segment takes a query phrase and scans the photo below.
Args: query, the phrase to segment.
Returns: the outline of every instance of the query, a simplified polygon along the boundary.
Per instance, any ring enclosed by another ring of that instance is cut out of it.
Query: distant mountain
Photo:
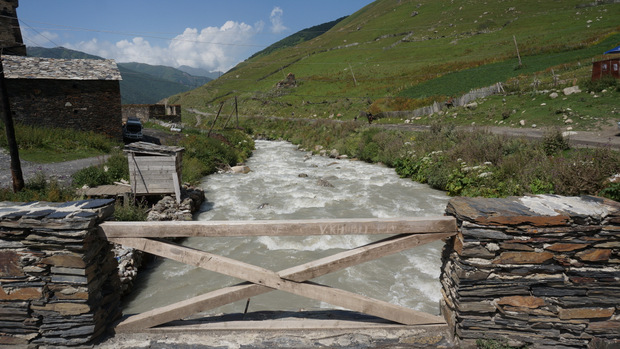
[[[200,76],[195,76],[181,70],[165,66],[158,65],[156,66],[140,63],[118,63],[118,65],[130,70],[150,75],[161,79],[178,83],[193,88],[201,86],[212,80],[211,78]]]
[[[187,66],[184,65],[177,68],[177,69],[187,73],[194,76],[198,76],[210,78],[211,80],[216,79],[224,73],[219,71],[213,72],[211,72],[201,68],[195,68]]]
[[[82,52],[69,49],[62,47],[49,48],[37,47],[27,47],[27,55],[31,57],[55,58],[58,59],[104,59],[98,56],[92,55]]]
[[[121,97],[123,104],[152,104],[170,96],[187,91],[203,85],[212,79],[209,78],[192,75],[174,68],[162,66],[155,66],[138,63],[116,63],[123,79],[120,83]],[[60,47],[53,48],[31,47],[27,47],[28,56],[35,57],[70,59],[104,59],[101,57],[92,55],[81,52]]]

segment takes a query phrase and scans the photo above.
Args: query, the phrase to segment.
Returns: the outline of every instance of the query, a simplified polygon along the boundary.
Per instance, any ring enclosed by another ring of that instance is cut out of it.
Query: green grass
[[[54,128],[41,128],[25,125],[15,124],[15,136],[18,144],[20,157],[23,160],[31,161],[41,163],[51,163],[78,159],[103,155],[109,153],[114,148],[120,147],[123,143],[111,139],[103,135],[97,134],[93,132],[83,132],[70,129]],[[0,144],[3,148],[8,149],[4,124],[0,122]]]
[[[416,120],[411,120],[413,124],[425,125],[439,121],[444,123],[456,125],[503,126],[521,128],[520,121],[524,120],[526,128],[531,128],[534,124],[538,128],[571,127],[575,130],[598,130],[603,126],[608,126],[620,119],[620,90],[612,89],[594,94],[588,93],[583,86],[584,91],[580,93],[564,96],[561,89],[557,89],[559,96],[553,100],[550,96],[552,89],[544,93],[537,93],[533,91],[529,93],[502,95],[496,95],[478,100],[478,107],[472,110],[465,107],[452,108],[447,110],[442,116],[436,114],[422,117]]]
[[[575,62],[582,62],[590,68],[590,59],[620,42],[620,34],[610,36],[598,44],[582,49],[523,57],[523,67],[519,68],[517,58],[507,60],[447,74],[442,76],[416,85],[400,92],[399,96],[414,98],[424,98],[430,96],[457,96],[467,93],[470,89],[485,87],[498,82],[502,82],[521,75],[534,76],[538,71],[543,75],[551,75],[551,72],[545,72],[547,68]],[[561,73],[560,67],[556,73]]]

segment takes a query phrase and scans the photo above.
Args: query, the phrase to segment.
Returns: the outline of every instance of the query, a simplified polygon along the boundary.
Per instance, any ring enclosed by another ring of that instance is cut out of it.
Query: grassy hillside
[[[171,98],[171,102],[215,113],[220,102],[239,96],[241,114],[307,117],[330,117],[352,120],[360,111],[406,110],[415,108],[497,82],[511,81],[522,89],[536,79],[549,80],[553,71],[562,85],[568,85],[579,79],[588,77],[590,61],[620,43],[620,27],[617,20],[620,16],[620,3],[612,1],[566,0],[508,0],[493,2],[480,0],[452,1],[417,0],[377,0],[341,21],[323,35],[291,47],[246,60],[220,78],[192,91],[179,94]],[[289,73],[294,73],[298,86],[290,88],[276,88],[277,83]],[[518,66],[515,39],[523,62],[523,66]]]
[[[330,22],[325,23],[308,28],[302,30],[275,43],[251,56],[250,59],[257,57],[264,56],[276,51],[295,46],[300,43],[308,41],[317,37],[325,33],[341,21],[347,17],[345,16]]]
[[[202,85],[211,80],[205,77],[197,77],[170,67],[158,66],[136,63],[117,63],[118,67],[122,77],[120,84],[122,104],[150,104],[155,103],[171,95],[190,90]],[[69,59],[104,59],[100,57],[81,52],[60,47],[53,48],[28,47],[27,50],[29,56],[34,57],[39,57]]]

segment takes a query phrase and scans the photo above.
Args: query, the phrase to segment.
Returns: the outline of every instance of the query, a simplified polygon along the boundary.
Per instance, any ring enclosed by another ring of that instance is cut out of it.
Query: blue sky
[[[287,36],[305,28],[324,23],[353,13],[372,2],[372,0],[290,0],[286,1],[262,0],[177,0],[173,1],[153,0],[21,0],[17,9],[25,45],[49,47],[61,46],[116,60],[120,62],[136,62],[174,66],[186,65],[213,71],[226,71],[252,54]]]

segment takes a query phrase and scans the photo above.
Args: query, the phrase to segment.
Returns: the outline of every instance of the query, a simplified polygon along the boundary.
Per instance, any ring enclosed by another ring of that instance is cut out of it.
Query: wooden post
[[[515,35],[513,35],[513,39],[515,44],[517,55],[518,55],[519,67],[522,67],[522,63],[518,47]]]
[[[13,191],[16,193],[20,191],[24,188],[24,180],[19,155],[18,147],[16,139],[14,126],[8,93],[6,86],[2,61],[0,56],[0,92],[2,100],[2,111],[6,134],[11,160],[11,169],[13,185]]]
[[[223,127],[223,129],[226,129],[229,122],[233,115],[234,111],[234,110],[235,109],[231,110],[231,112],[225,123]]]
[[[211,133],[221,112],[222,108],[224,104],[224,102],[221,102],[220,105],[220,107],[216,116],[213,122],[209,131],[208,132],[207,136],[210,136]]]
[[[350,63],[349,62],[349,66],[354,82],[354,83],[357,88],[357,82],[355,77]]]
[[[238,109],[238,103],[237,96],[235,96],[235,109],[236,121],[236,125],[237,129],[239,128],[239,124]]]

